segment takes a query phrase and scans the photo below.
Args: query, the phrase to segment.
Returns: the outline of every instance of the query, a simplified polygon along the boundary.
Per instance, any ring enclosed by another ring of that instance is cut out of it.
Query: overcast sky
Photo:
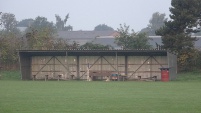
[[[48,18],[48,21],[52,21],[55,23],[56,19],[55,18],[55,14],[59,14],[63,20],[65,16],[68,12],[70,17],[67,23],[72,26],[74,30],[93,30],[95,26],[101,24],[105,24],[112,27],[116,30],[119,26],[121,24],[125,23],[129,26],[136,31],[140,31],[141,29],[146,27],[153,13],[156,12],[165,13],[168,18],[170,13],[168,8],[171,7],[171,0],[0,0],[0,11],[4,13],[11,13],[15,14],[17,21],[24,19],[31,18],[35,19],[38,16],[42,16]]]

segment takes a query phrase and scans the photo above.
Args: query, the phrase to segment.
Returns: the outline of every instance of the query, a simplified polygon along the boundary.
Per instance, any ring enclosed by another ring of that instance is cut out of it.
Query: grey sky
[[[47,20],[55,22],[55,14],[61,15],[62,20],[68,12],[70,17],[67,23],[73,26],[74,30],[93,30],[96,25],[101,24],[106,24],[114,28],[114,29],[119,28],[119,24],[127,23],[126,24],[131,26],[130,27],[136,31],[140,31],[142,28],[146,27],[149,22],[149,20],[154,12],[166,13],[167,18],[170,13],[169,8],[171,5],[171,0],[0,0],[0,11],[6,13],[11,13],[15,14],[17,20],[19,21],[23,19],[32,18],[34,19],[38,16],[43,16],[49,19]]]

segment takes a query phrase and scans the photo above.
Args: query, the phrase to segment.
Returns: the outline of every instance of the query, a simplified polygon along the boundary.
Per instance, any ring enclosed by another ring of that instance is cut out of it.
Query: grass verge
[[[201,71],[194,71],[192,72],[183,72],[178,74],[177,77],[176,81],[201,81]]]
[[[93,82],[79,81],[81,82],[73,81],[8,81],[0,81],[0,112],[3,113],[105,113],[170,113],[200,113],[201,109],[201,97],[200,99],[201,91],[201,82]]]
[[[0,79],[3,80],[20,80],[21,78],[21,76],[20,71],[16,70],[11,70],[13,71],[0,71]]]

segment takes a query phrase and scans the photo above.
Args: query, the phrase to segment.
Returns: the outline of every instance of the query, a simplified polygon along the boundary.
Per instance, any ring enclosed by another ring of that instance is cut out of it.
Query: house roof
[[[114,43],[115,39],[115,35],[116,37],[119,33],[116,31],[58,31],[58,34],[60,38],[69,39],[72,41],[75,41],[81,44],[82,45],[86,43],[87,42],[92,42],[96,44],[109,45],[113,46],[113,47],[117,49],[121,48]],[[156,43],[160,45],[164,45],[162,43],[161,36],[149,36],[150,40],[149,39],[150,46],[151,44],[154,48],[156,47]],[[197,36],[198,40],[195,43],[195,47],[199,49],[201,49],[201,36]]]
[[[92,42],[93,44],[97,44],[106,45],[104,46],[109,45],[110,45],[116,49],[120,49],[122,47],[120,47],[115,43],[113,42],[115,42],[115,38],[113,37],[114,38],[107,37],[103,37],[105,38],[95,38]]]
[[[117,33],[117,31],[58,31],[59,38],[72,39],[93,39],[97,37],[106,36],[115,36]]]
[[[155,48],[156,44],[156,43],[160,45],[163,45],[162,42],[161,36],[150,36],[148,37],[152,40],[149,40],[150,45],[153,45]],[[201,36],[197,36],[197,39],[199,40],[195,41],[195,46],[197,49],[201,49]]]

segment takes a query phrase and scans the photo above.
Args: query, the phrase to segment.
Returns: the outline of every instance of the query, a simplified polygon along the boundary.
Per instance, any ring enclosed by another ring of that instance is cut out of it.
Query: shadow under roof
[[[95,49],[97,50],[89,49],[68,49],[66,50],[18,50],[18,51],[20,55],[31,56],[117,56],[115,55],[120,56],[167,56],[167,50],[155,50],[157,49],[149,50],[144,49],[132,50],[119,49],[117,50],[110,50],[104,49],[106,50],[100,49],[102,50]]]

